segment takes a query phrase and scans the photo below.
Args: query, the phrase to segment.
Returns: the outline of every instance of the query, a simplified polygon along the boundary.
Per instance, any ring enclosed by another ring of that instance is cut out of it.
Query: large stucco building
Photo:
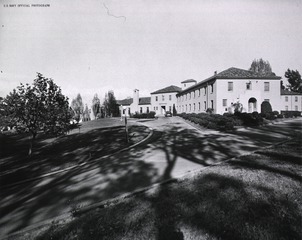
[[[268,75],[261,75],[254,72],[233,67],[218,73],[215,72],[213,76],[197,83],[197,80],[189,79],[181,82],[182,88],[173,85],[153,92],[150,97],[139,98],[139,92],[136,88],[133,94],[133,98],[118,101],[119,104],[128,109],[123,112],[132,113],[145,113],[151,111],[156,112],[156,115],[163,115],[167,111],[182,113],[198,113],[205,112],[210,108],[214,113],[221,114],[234,111],[234,105],[240,102],[243,112],[260,112],[262,103],[266,101],[270,102],[273,110],[282,111],[302,111],[302,94],[281,90],[281,77],[277,76],[273,73]]]
[[[256,111],[260,112],[261,108],[261,103],[264,101],[269,101],[273,109],[279,111],[281,110],[280,101],[280,81],[281,77],[275,76],[274,74],[263,76],[250,71],[236,68],[230,68],[212,76],[186,89],[177,94],[177,107],[178,112],[195,113],[204,112],[208,109],[213,109],[214,113],[222,114],[226,112],[231,112],[233,109],[233,104],[238,102],[242,104],[243,112],[252,112]]]

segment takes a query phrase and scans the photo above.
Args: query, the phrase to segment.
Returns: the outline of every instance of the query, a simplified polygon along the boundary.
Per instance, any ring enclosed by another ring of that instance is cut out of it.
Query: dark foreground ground
[[[103,119],[83,123],[81,128],[73,130],[66,136],[55,138],[39,134],[34,144],[32,157],[27,155],[31,136],[27,134],[0,134],[0,179],[1,187],[28,179],[34,178],[52,172],[64,169],[84,162],[88,162],[105,155],[112,154],[137,142],[145,138],[150,132],[148,128],[143,126],[133,125],[129,126],[129,142],[126,141],[125,128],[122,122],[118,119]]]
[[[301,135],[296,134],[293,139],[263,150],[256,151],[252,154],[232,159],[222,164],[210,167],[182,179],[152,188],[144,192],[101,207],[59,222],[54,222],[46,227],[22,234],[10,239],[256,239],[302,239],[301,228],[302,205],[301,172],[301,164],[302,146]]]

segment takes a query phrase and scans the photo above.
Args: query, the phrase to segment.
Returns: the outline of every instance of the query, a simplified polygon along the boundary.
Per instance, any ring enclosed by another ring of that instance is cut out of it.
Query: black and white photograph
[[[102,239],[123,240],[302,240],[302,234],[302,0],[296,0],[111,0],[0,0],[0,240],[98,240]]]

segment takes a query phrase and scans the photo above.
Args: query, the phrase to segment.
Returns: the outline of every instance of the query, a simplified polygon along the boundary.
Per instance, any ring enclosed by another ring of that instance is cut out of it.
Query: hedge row
[[[281,114],[284,115],[285,118],[299,117],[301,116],[301,112],[299,111],[281,111]]]
[[[250,113],[244,113],[236,112],[235,114],[227,113],[223,114],[223,116],[218,114],[198,113],[200,114],[192,113],[191,114],[183,113],[179,114],[179,116],[196,124],[198,124],[206,128],[218,130],[222,131],[234,129],[234,126],[250,126],[248,127],[259,126],[264,123],[264,119],[271,120],[278,118],[283,118],[296,117],[301,116],[301,112],[297,111],[282,111],[280,115],[278,111],[271,111],[273,112],[260,113],[256,112]]]
[[[179,114],[179,116],[196,124],[198,124],[206,128],[218,130],[222,131],[235,129],[234,128],[234,126],[239,125],[238,120],[231,117],[224,116],[217,114],[213,114],[201,113],[197,114],[193,113],[191,114],[181,113],[183,114]]]
[[[148,118],[155,118],[155,115],[156,113],[152,111],[148,113],[140,113],[136,112],[136,113],[131,115],[131,117],[136,118],[140,118],[138,119],[145,118],[143,119]]]
[[[196,114],[195,113],[189,114],[183,113],[178,115],[183,118],[206,128],[223,131],[230,130],[234,129],[235,126],[258,126],[263,124],[263,119],[260,114],[259,115],[256,111],[255,113],[241,113],[231,114],[227,113],[223,115],[202,113]]]

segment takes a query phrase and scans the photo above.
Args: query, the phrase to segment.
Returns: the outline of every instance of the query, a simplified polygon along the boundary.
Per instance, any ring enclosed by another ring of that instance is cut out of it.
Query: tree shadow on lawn
[[[0,209],[1,214],[0,227],[3,231],[2,234],[12,233],[34,223],[51,218],[55,217],[63,213],[75,211],[80,207],[105,200],[134,190],[140,188],[148,186],[154,182],[157,177],[157,170],[152,167],[154,166],[139,159],[143,157],[136,152],[127,151],[83,166],[48,178],[39,180],[11,188],[5,189],[1,192]]]
[[[118,127],[106,129],[97,129],[84,133],[79,133],[51,139],[46,136],[40,136],[36,141],[33,155],[30,157],[27,156],[28,146],[28,140],[26,135],[1,137],[1,142],[5,148],[1,155],[1,171],[0,181],[2,186],[23,180],[39,176],[42,174],[62,169],[83,162],[92,160],[108,154],[114,153],[132,144],[141,140],[148,135],[149,130],[145,127],[141,126],[129,126],[130,143],[126,143],[125,130],[123,127]]]
[[[253,199],[253,191],[250,191],[251,185],[244,182],[243,176],[246,176],[246,172],[242,172],[239,179],[230,177],[226,174],[213,174],[187,186],[177,186],[171,190],[162,185],[159,189],[157,195],[153,197],[143,194],[137,199],[138,203],[131,206],[124,206],[131,211],[139,205],[148,206],[141,215],[135,212],[133,216],[127,211],[120,213],[101,211],[101,216],[90,212],[89,219],[79,234],[79,239],[84,239],[88,236],[92,239],[97,239],[104,234],[109,237],[119,234],[137,234],[137,231],[161,239],[170,237],[182,239],[185,233],[179,230],[183,226],[201,234],[208,233],[217,238],[232,239],[240,239],[242,227],[247,233],[252,232],[251,239],[266,238],[261,236],[263,230],[276,231],[282,229],[287,232],[290,227],[285,220],[274,211],[278,210],[268,211],[273,217],[277,217],[277,227],[264,225],[265,229],[256,224],[262,213],[258,209],[267,209],[268,204],[260,198]],[[9,231],[12,232],[25,226],[43,209],[44,218],[54,216],[59,207],[79,203],[91,203],[119,195],[151,184],[158,181],[169,179],[179,157],[207,166],[228,158],[237,154],[244,148],[247,141],[253,143],[253,140],[245,136],[235,141],[233,137],[229,137],[222,143],[220,133],[209,134],[205,137],[201,137],[196,131],[184,129],[178,126],[170,126],[162,132],[155,131],[156,139],[150,140],[147,146],[165,152],[166,164],[163,175],[159,176],[152,163],[142,161],[147,150],[143,145],[136,148],[100,162],[87,165],[55,177],[50,184],[39,186],[32,183],[23,189],[23,193],[13,193],[6,198],[21,200],[6,213],[6,217],[16,209],[31,200],[31,205],[21,208],[18,224]],[[295,200],[288,205],[286,198],[273,195],[272,198],[283,210],[289,219],[293,215],[295,225],[297,220],[297,213],[292,215],[292,209],[296,210],[297,206]],[[267,182],[260,183],[257,176],[255,187],[261,196],[269,192],[275,194],[271,187],[262,186]],[[85,218],[80,217],[63,228],[68,232],[72,226]],[[245,207],[251,208],[255,218],[250,219],[250,212],[246,212]],[[23,200],[24,192],[30,192],[29,197]],[[270,169],[263,169],[265,173],[275,173]],[[226,213],[223,207],[230,205],[230,210]],[[256,167],[245,170],[253,173]],[[150,218],[157,222],[150,225]],[[232,166],[238,171],[241,166]],[[243,219],[247,221],[248,225],[243,225]],[[233,216],[234,211],[241,219]],[[106,227],[99,231],[102,224]],[[298,235],[288,234],[294,238]],[[217,203],[217,195],[221,198]],[[198,209],[190,210],[190,206]],[[134,230],[128,229],[134,225]],[[43,237],[48,238],[47,232]],[[9,220],[2,225],[9,224]],[[132,220],[127,222],[127,217]],[[59,231],[58,240],[61,237]],[[281,228],[282,223],[286,226]],[[38,207],[40,203],[44,206]],[[282,231],[281,236],[285,236]],[[256,230],[257,235],[253,235]],[[231,236],[235,233],[235,238]],[[168,195],[169,199],[164,198]]]
[[[70,223],[59,228],[52,228],[37,239],[64,239],[68,238],[87,239],[236,239],[301,239],[301,216],[299,212],[299,202],[302,196],[296,192],[300,189],[299,182],[291,186],[295,189],[287,188],[287,183],[282,182],[278,176],[267,172],[263,175],[269,174],[270,180],[274,179],[275,183],[273,187],[268,185],[264,182],[259,182],[259,176],[252,170],[236,170],[231,167],[219,172],[211,171],[194,179],[188,179],[178,183],[160,186],[157,192],[138,194],[134,199],[125,201],[119,204],[103,209],[97,209],[77,218]]]
[[[265,125],[260,127],[250,127],[246,130],[247,129],[238,129],[234,131],[232,131],[228,132],[232,135],[240,137],[244,137],[247,139],[253,139],[256,144],[257,142],[259,146],[263,146],[263,144],[266,144],[277,143],[286,139],[286,138],[296,136],[300,134],[300,138],[301,136],[302,127],[302,123],[301,119],[297,121],[292,121],[288,123],[284,124],[269,125]]]
[[[70,223],[55,230],[55,228],[42,235],[40,239],[50,239],[50,236],[59,239],[63,239],[67,236],[82,239],[99,239],[103,238],[114,239],[181,239],[185,237],[195,239],[300,239],[301,216],[298,210],[301,199],[301,180],[299,171],[290,171],[299,164],[297,155],[289,151],[281,153],[281,158],[267,152],[262,157],[274,158],[273,162],[262,160],[262,166],[252,157],[243,157],[239,160],[230,161],[230,165],[225,164],[221,167],[214,167],[200,177],[186,179],[179,183],[159,186],[156,193],[144,193],[107,209],[97,209],[77,218]],[[247,142],[254,146],[258,146],[257,140],[246,136],[241,137],[235,141],[233,137],[228,137],[227,141],[221,142],[221,134],[209,134],[204,138],[200,137],[194,130],[187,130],[180,127],[172,127],[162,132],[156,131],[157,141],[150,141],[148,145],[165,153],[167,163],[162,176],[157,176],[161,180],[168,180],[179,157],[196,162],[206,166],[214,164],[222,158],[228,158],[239,153],[244,148]],[[143,147],[135,152],[145,153]],[[284,163],[280,169],[280,162]],[[249,166],[242,164],[248,162]]]

